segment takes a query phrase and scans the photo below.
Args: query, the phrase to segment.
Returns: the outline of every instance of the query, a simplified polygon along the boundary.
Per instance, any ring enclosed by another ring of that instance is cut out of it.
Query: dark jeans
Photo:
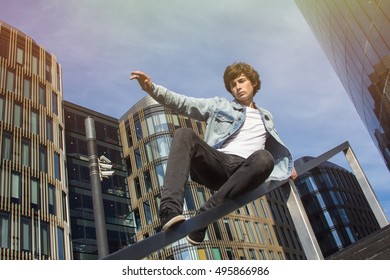
[[[216,191],[208,201],[201,208],[205,211],[222,203],[227,199],[234,198],[257,187],[266,180],[272,171],[274,166],[274,160],[271,154],[265,150],[259,150],[255,152],[246,159],[235,155],[231,155],[220,152],[210,146],[190,129],[182,128],[175,131],[169,156],[167,166],[162,193],[161,204],[160,209],[167,207],[174,209],[181,214],[183,210],[184,188],[190,174],[192,180],[201,184],[212,190]]]

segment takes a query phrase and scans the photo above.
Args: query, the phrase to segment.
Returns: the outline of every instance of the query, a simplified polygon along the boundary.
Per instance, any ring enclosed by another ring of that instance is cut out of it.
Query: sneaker
[[[192,245],[198,245],[203,242],[207,228],[208,227],[204,227],[204,228],[199,229],[188,234],[186,238],[188,242]]]
[[[207,225],[206,227],[196,230],[188,234],[186,238],[188,242],[192,245],[198,245],[203,242],[207,228]],[[207,210],[202,207],[196,211],[196,215],[198,215]]]
[[[185,221],[185,217],[174,210],[170,208],[164,208],[163,210],[162,208],[159,214],[161,223],[162,226],[161,231],[165,231],[170,228],[171,228],[176,225]]]

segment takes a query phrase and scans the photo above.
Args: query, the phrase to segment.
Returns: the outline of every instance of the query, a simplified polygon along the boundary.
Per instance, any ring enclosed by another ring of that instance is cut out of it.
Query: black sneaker
[[[159,214],[162,228],[161,227],[161,231],[164,231],[176,225],[185,221],[185,217],[174,210],[170,208],[163,208],[165,209],[161,209]]]
[[[187,235],[186,240],[192,245],[198,245],[203,242],[207,228],[207,225],[206,227],[196,230]],[[202,207],[196,211],[196,215],[198,215],[206,211],[207,210]]]
[[[204,228],[199,229],[188,234],[186,238],[188,242],[192,245],[198,245],[203,242],[207,228],[208,227],[204,227]]]

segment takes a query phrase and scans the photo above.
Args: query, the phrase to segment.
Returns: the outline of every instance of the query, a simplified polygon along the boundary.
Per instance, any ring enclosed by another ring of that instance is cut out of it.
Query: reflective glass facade
[[[328,0],[324,1],[308,0],[296,0],[296,3],[316,37],[337,74],[378,149],[380,150],[387,166],[390,171],[390,31],[390,1],[372,0]]]
[[[64,145],[64,117],[61,109],[63,98],[61,76],[61,67],[55,56],[47,52],[29,37],[19,31],[0,21],[0,207],[0,259],[71,259],[70,229],[68,207],[68,190],[66,172],[66,159]]]
[[[307,214],[323,254],[325,258],[338,251],[380,229],[379,225],[354,175],[350,172],[339,166],[329,162],[325,162],[319,166],[300,176],[294,181],[296,185]],[[313,158],[305,157],[295,161],[296,165],[301,164]]]
[[[305,257],[285,203],[279,189],[267,196],[258,199],[210,225],[204,242],[198,246],[192,246],[184,239],[180,240],[165,248],[150,255],[149,259],[280,259],[304,259]],[[163,185],[166,163],[170,148],[173,133],[176,128],[185,127],[192,129],[202,138],[206,124],[175,114],[157,103],[151,98],[147,96],[130,109],[120,120],[120,132],[123,145],[123,155],[127,164],[129,192],[137,228],[136,239],[138,241],[155,234],[159,229],[160,223],[158,215],[161,189]],[[189,218],[194,215],[196,210],[211,196],[210,190],[189,179],[185,188],[184,215]]]
[[[97,157],[104,156],[112,162],[115,173],[109,178],[104,178],[101,184],[108,241],[109,254],[115,252],[132,243],[135,230],[134,218],[130,210],[130,203],[127,185],[127,172],[122,154],[122,148],[119,133],[118,120],[65,101],[64,105],[65,127],[65,140],[67,153],[67,166],[69,185],[69,200],[73,253],[74,260],[98,259],[95,227],[89,166],[85,128],[85,119],[88,115],[94,119],[96,135]]]

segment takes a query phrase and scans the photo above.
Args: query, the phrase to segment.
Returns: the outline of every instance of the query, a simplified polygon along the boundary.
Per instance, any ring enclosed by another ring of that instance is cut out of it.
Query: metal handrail
[[[225,216],[239,208],[263,196],[288,182],[293,185],[292,180],[286,180],[282,181],[268,181],[262,184],[257,188],[241,196],[234,199],[228,199],[222,204],[187,220],[176,227],[156,234],[102,258],[104,260],[133,260],[142,259],[154,252],[184,237],[190,233],[200,228],[204,227]],[[347,141],[311,160],[295,166],[298,176],[303,174],[331,158],[342,151],[346,152],[351,147]],[[306,217],[294,218],[297,223],[308,219],[306,214],[301,211],[300,215]],[[314,235],[311,228],[306,228],[307,234],[311,236]],[[287,195],[290,195],[290,188]],[[311,243],[308,247],[313,246]],[[305,246],[302,247],[305,251]]]

